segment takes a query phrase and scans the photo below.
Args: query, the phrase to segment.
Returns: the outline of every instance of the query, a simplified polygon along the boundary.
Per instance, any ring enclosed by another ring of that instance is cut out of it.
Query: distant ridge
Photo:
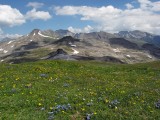
[[[49,55],[51,59],[50,53],[56,53],[57,50],[61,50],[66,51],[67,55],[59,54],[51,58],[56,59],[79,60],[93,60],[113,62],[126,63],[134,63],[154,61],[160,59],[160,36],[136,30],[134,31],[121,31],[118,33],[114,33],[114,34],[101,31],[100,32],[82,33],[74,33],[67,30],[62,30],[62,29],[54,31],[52,30],[45,30],[43,31],[39,29],[33,29],[31,32],[23,36],[13,40],[9,38],[0,43],[0,62],[10,62],[14,63],[14,61],[27,60],[32,61],[38,60],[47,59]],[[24,52],[26,54],[20,54]]]

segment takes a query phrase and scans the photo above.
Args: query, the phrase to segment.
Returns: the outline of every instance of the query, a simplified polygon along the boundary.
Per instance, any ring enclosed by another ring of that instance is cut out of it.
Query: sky
[[[75,33],[86,32],[86,33],[94,31],[104,31],[114,33],[121,31],[128,31],[139,30],[151,33],[160,35],[160,0],[0,0],[0,39],[6,37],[16,37],[27,34],[34,29],[38,29],[45,30],[50,29],[54,30],[61,29],[66,29],[71,31]]]

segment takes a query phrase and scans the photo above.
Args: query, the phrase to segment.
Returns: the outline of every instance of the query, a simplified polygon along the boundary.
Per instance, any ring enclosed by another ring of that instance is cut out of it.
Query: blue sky
[[[87,32],[96,31],[117,32],[123,30],[134,30],[136,29],[149,32],[151,33],[160,34],[160,22],[157,21],[160,20],[160,1],[158,0],[99,0],[0,0],[0,37],[12,34],[12,35],[17,34],[23,35],[29,33],[32,29],[37,28],[43,30],[50,29],[54,30],[61,29],[67,29],[73,32]]]

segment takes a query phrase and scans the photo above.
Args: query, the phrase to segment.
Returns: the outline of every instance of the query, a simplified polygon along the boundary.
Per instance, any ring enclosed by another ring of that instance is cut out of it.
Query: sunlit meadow
[[[0,119],[3,120],[73,120],[125,120],[156,120],[160,119],[160,62],[156,62],[143,64],[125,65],[97,62],[87,62],[65,61],[41,61],[39,62],[34,62],[18,64],[0,64]]]

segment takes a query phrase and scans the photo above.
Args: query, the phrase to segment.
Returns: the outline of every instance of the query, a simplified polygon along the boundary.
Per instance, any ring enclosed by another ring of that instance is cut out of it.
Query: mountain
[[[0,41],[1,42],[10,41],[14,39],[7,37],[6,37],[4,38]]]
[[[55,30],[57,31],[49,30],[45,30],[43,31],[38,29],[34,29],[28,34],[20,37],[14,40],[9,40],[0,42],[0,62],[18,63],[22,61],[34,61],[42,59],[56,59],[79,60],[91,60],[106,61],[122,63],[130,63],[147,62],[156,60],[160,60],[160,36],[151,34],[149,33],[136,30],[137,31],[121,31],[118,33],[113,34],[101,31],[99,32],[83,33],[79,33],[75,34],[67,30]],[[58,49],[67,53],[65,55],[61,54],[58,54],[54,57],[52,53],[56,53]]]
[[[120,31],[117,35],[119,36],[127,39],[138,40],[142,42],[142,41],[145,42],[152,44],[153,44],[158,47],[160,47],[160,36],[152,34],[149,33],[136,30],[134,31]]]
[[[61,30],[57,30],[54,32],[60,36],[58,37],[62,37],[61,38],[65,36],[74,36],[76,34],[69,31],[70,30],[65,30],[59,29]]]

